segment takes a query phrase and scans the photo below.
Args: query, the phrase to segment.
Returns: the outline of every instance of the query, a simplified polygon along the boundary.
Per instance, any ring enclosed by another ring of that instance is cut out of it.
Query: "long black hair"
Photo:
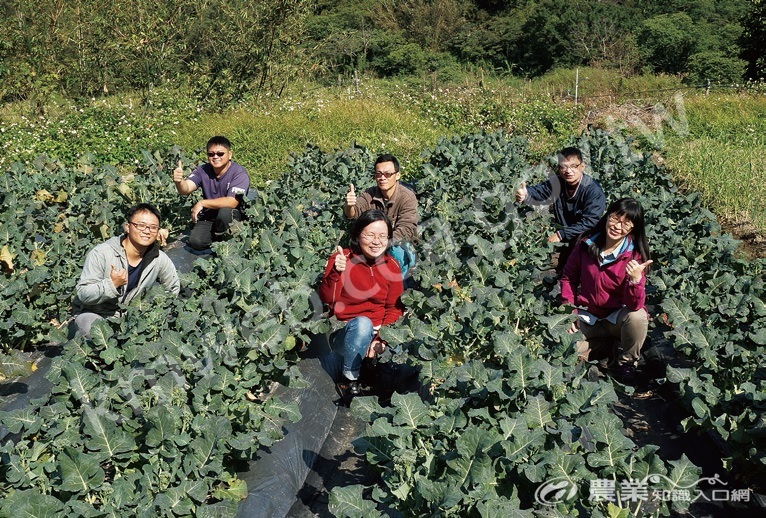
[[[356,254],[361,254],[361,249],[359,239],[362,232],[368,225],[377,221],[383,221],[387,224],[389,244],[393,236],[393,227],[391,222],[387,216],[381,211],[374,209],[370,209],[361,214],[355,221],[351,229],[349,246],[352,252]]]
[[[600,253],[604,249],[606,240],[606,228],[609,217],[613,215],[619,217],[623,216],[632,223],[633,227],[629,235],[631,236],[634,248],[640,255],[644,262],[650,260],[650,253],[645,232],[644,210],[639,202],[632,198],[622,198],[610,204],[606,212],[599,221],[590,234],[592,243],[588,248],[589,254],[596,260],[598,260]]]

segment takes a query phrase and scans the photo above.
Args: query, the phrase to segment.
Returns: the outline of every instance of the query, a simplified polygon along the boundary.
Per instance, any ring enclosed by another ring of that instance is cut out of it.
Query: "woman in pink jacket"
[[[581,237],[565,266],[560,283],[562,302],[576,307],[578,318],[568,332],[582,331],[585,340],[577,343],[578,354],[585,359],[610,358],[609,366],[617,380],[629,384],[635,382],[635,366],[648,331],[648,316],[645,306],[645,295],[646,274],[652,262],[645,233],[644,212],[639,202],[630,198],[623,198],[612,203],[591,233]]]
[[[330,336],[331,347],[343,357],[343,375],[337,387],[342,398],[347,401],[362,392],[358,380],[363,358],[375,356],[383,351],[385,344],[379,337],[380,327],[394,323],[402,315],[404,308],[400,298],[403,292],[403,284],[401,271],[395,259],[386,253],[393,234],[392,224],[385,214],[377,210],[367,210],[356,220],[351,230],[350,248],[345,250],[340,247],[330,256],[318,291],[322,301],[330,306],[331,315],[345,323],[344,327]]]

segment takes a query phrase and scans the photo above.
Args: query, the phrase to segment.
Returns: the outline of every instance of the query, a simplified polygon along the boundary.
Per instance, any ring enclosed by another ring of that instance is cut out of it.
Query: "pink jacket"
[[[646,277],[644,273],[640,282],[634,285],[629,282],[630,278],[626,272],[626,265],[632,259],[642,262],[641,256],[630,246],[613,262],[601,267],[589,254],[585,241],[580,241],[576,245],[565,266],[560,282],[562,303],[582,307],[598,318],[604,318],[617,309],[625,306],[634,311],[645,307],[645,289]]]

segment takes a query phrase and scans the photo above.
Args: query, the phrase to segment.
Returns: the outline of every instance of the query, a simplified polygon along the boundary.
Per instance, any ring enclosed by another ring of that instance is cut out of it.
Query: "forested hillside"
[[[445,72],[452,66],[469,63],[517,75],[534,76],[558,66],[594,65],[620,69],[625,75],[643,71],[686,74],[689,82],[740,80],[747,64],[742,46],[753,45],[753,29],[745,30],[744,20],[763,8],[761,1],[733,0],[676,0],[672,1],[638,0],[532,0],[524,1],[408,0],[403,2],[352,0],[344,2],[322,2],[317,15],[307,20],[310,38],[321,42],[320,50],[328,67],[345,71],[352,68],[369,68],[381,74],[414,73],[437,70]]]
[[[444,81],[458,76],[466,67],[523,77],[537,76],[555,67],[594,66],[619,69],[624,75],[647,72],[681,74],[688,83],[717,82],[730,83],[764,76],[764,2],[760,0],[531,0],[510,2],[495,0],[332,0],[210,0],[202,2],[124,0],[108,3],[92,0],[65,2],[57,0],[11,0],[1,3],[5,29],[0,49],[0,101],[33,100],[41,109],[56,95],[74,98],[137,90],[146,92],[163,83],[188,84],[196,95],[210,103],[227,103],[265,94],[278,94],[292,78],[334,81],[341,75],[368,73],[383,76],[434,74]]]

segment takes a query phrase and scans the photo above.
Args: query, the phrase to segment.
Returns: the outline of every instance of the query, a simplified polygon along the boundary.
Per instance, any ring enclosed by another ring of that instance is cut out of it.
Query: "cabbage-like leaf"
[[[363,494],[364,486],[358,485],[352,485],[344,487],[338,486],[333,488],[330,494],[329,503],[329,510],[335,516],[341,518],[365,518],[369,517],[382,516],[376,509],[375,503],[364,499]]]
[[[412,393],[404,394],[394,393],[391,399],[391,403],[397,410],[393,420],[395,424],[406,425],[412,428],[416,428],[426,423],[425,419],[429,412],[428,408],[416,393]]]
[[[67,449],[65,453],[60,454],[58,458],[62,482],[60,486],[61,490],[77,493],[87,493],[100,487],[105,479],[105,474],[99,463],[99,457],[93,454],[87,454],[71,449]]]
[[[64,505],[59,499],[54,496],[41,493],[37,488],[14,492],[4,498],[0,504],[0,513],[4,516],[13,516],[35,518],[53,518],[60,517],[64,510]]]
[[[117,425],[111,417],[106,415],[103,410],[86,408],[83,413],[83,430],[85,434],[89,439],[86,446],[92,451],[100,452],[108,459],[119,457],[136,449],[137,445],[134,437]]]

